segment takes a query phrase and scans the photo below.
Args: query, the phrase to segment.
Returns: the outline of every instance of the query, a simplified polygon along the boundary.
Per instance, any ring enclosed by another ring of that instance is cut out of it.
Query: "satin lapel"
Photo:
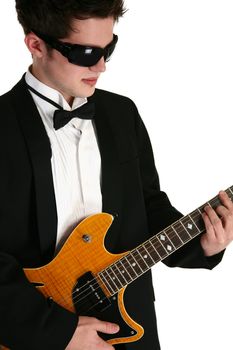
[[[119,171],[119,156],[116,144],[116,141],[111,122],[109,118],[111,109],[107,110],[105,104],[103,105],[98,99],[98,93],[95,93],[92,98],[95,103],[95,107],[96,113],[94,118],[97,135],[98,143],[101,155],[102,177],[101,185],[103,205],[103,212],[108,212],[114,216],[114,221],[109,232],[112,239],[106,241],[107,248],[113,248],[117,246],[118,232],[121,219],[121,177]]]
[[[34,178],[36,197],[36,206],[39,234],[42,254],[47,262],[53,255],[56,241],[57,219],[56,205],[54,191],[51,164],[51,149],[48,137],[45,129],[36,107],[25,85],[24,78],[22,78],[20,82],[12,89],[12,103],[15,109],[17,118],[24,136],[32,166]]]

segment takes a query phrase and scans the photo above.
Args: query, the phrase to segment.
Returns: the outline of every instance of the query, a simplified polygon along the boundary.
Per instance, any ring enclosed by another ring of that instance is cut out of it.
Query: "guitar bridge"
[[[96,312],[102,312],[111,305],[111,301],[109,299],[105,294],[95,276],[89,271],[83,275],[78,279],[76,284],[73,289],[72,295],[73,303],[75,307],[76,312],[79,316],[84,315],[91,315]]]

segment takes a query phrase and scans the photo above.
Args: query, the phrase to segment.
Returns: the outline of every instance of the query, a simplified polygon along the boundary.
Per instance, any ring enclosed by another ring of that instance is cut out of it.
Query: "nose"
[[[106,63],[105,65],[104,57],[102,57],[96,64],[90,67],[90,70],[94,72],[105,72],[106,68]]]

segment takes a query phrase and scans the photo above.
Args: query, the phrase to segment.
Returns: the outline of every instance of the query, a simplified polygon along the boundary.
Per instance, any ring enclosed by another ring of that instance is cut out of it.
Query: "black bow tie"
[[[95,118],[94,117],[95,110],[95,106],[93,102],[88,102],[86,103],[80,107],[76,108],[75,110],[69,111],[63,109],[59,109],[54,112],[53,120],[53,124],[55,129],[56,130],[64,126],[72,119],[76,117],[80,118],[81,119],[86,119],[86,120]]]
[[[58,108],[54,113],[53,118],[53,125],[56,131],[57,130],[64,126],[72,119],[76,117],[83,119],[89,120],[94,118],[95,112],[95,106],[94,102],[89,101],[80,107],[76,108],[75,110],[69,111],[65,110],[59,105],[55,102],[45,96],[41,94],[33,88],[30,85],[26,84],[29,90],[30,90],[38,96],[54,106]]]

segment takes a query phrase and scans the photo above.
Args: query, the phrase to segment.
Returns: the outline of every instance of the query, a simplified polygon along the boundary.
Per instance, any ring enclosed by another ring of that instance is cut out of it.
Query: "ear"
[[[33,57],[42,58],[44,55],[47,51],[46,46],[42,39],[41,39],[35,34],[31,32],[30,33],[26,35],[24,40],[26,45],[28,49],[31,53]]]

